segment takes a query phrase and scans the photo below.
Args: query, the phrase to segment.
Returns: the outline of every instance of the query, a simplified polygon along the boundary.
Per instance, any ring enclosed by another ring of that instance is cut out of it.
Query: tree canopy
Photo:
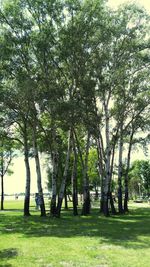
[[[46,216],[42,185],[42,175],[40,166],[39,153],[43,152],[47,154],[51,171],[52,201],[50,211],[53,216],[60,216],[62,202],[68,185],[72,184],[73,207],[77,206],[78,186],[83,196],[83,205],[82,214],[86,215],[90,213],[90,183],[94,186],[101,186],[101,202],[100,209],[106,216],[111,212],[116,214],[112,193],[114,178],[117,183],[118,213],[127,212],[128,192],[128,174],[130,166],[131,151],[141,133],[147,133],[149,125],[150,93],[149,87],[150,83],[150,41],[149,37],[150,27],[150,19],[145,10],[133,4],[122,5],[117,11],[109,9],[104,0],[83,1],[77,0],[56,1],[50,0],[13,0],[9,1],[5,0],[1,5],[0,14],[1,30],[0,45],[1,49],[0,70],[0,77],[1,81],[0,90],[1,100],[0,104],[1,112],[5,112],[5,118],[11,129],[10,137],[19,142],[24,153],[26,170],[26,184],[24,214],[29,216],[30,190],[30,155],[34,156],[36,166],[38,191],[40,198],[41,215]],[[122,174],[125,163],[125,175]],[[117,175],[113,174],[117,168]]]

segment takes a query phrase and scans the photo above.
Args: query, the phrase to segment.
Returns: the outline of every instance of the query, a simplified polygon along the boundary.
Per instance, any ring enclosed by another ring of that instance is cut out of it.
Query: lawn
[[[5,203],[6,210],[0,213],[0,267],[74,267],[72,266],[81,267],[150,267],[150,206],[147,204],[131,204],[129,215],[118,216],[106,218],[98,214],[98,210],[95,208],[90,216],[84,217],[82,216],[72,217],[72,210],[64,211],[61,218],[40,218],[39,212],[35,211],[34,206],[31,207],[33,211],[32,216],[24,219],[22,211],[23,203],[19,201],[9,201]]]

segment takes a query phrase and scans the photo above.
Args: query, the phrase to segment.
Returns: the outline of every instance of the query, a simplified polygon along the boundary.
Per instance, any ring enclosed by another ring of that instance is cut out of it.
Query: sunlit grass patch
[[[0,213],[0,228],[1,232],[0,247],[0,267],[4,266],[15,267],[64,267],[62,266],[90,267],[149,267],[150,257],[150,208],[148,205],[142,206],[137,204],[130,207],[130,211],[128,215],[110,217],[106,218],[98,213],[98,209],[93,209],[90,216],[79,216],[73,217],[71,208],[69,211],[63,211],[61,219],[47,217],[41,219],[39,211],[35,211],[34,203],[32,203],[31,211],[32,215],[28,218],[24,217],[22,212],[23,206],[23,202],[17,201],[6,204],[7,210]]]

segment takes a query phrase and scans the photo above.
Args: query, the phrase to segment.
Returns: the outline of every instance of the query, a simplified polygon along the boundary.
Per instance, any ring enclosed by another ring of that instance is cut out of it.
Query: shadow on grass
[[[39,217],[39,215],[33,215],[27,218],[22,216],[22,213],[6,213],[0,214],[0,218],[1,234],[13,234],[17,233],[22,234],[23,238],[37,237],[39,238],[44,236],[47,237],[72,238],[83,237],[88,238],[95,237],[99,239],[100,243],[104,243],[108,245],[113,245],[122,246],[128,248],[142,249],[150,247],[150,238],[148,239],[150,232],[150,208],[136,208],[127,215],[118,216],[106,218],[98,214],[98,210],[95,209],[90,216],[81,216],[73,217],[72,212],[70,211],[62,213],[62,218],[58,219],[49,217],[43,218]]]
[[[10,248],[6,249],[0,250],[0,258],[1,262],[0,263],[0,267],[11,267],[12,265],[8,263],[6,263],[6,261],[17,256],[18,254],[16,249],[14,248]]]
[[[10,264],[0,264],[0,267],[12,267],[12,265]]]

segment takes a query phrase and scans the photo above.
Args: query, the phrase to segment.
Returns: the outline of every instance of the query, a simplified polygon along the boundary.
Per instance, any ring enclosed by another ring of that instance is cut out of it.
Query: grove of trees
[[[129,173],[129,191],[131,195],[131,197],[147,197],[145,198],[150,197],[150,161],[146,160],[137,160],[132,163]]]
[[[0,99],[1,137],[7,135],[12,142],[11,149],[15,151],[16,147],[24,154],[26,173],[26,182],[24,206],[24,216],[30,216],[30,185],[31,181],[30,166],[30,156],[35,158],[38,192],[40,196],[40,203],[41,217],[46,215],[42,184],[42,176],[39,153],[43,152],[47,155],[51,189],[52,193],[51,203],[49,209],[52,216],[60,217],[63,199],[69,189],[72,193],[73,209],[73,215],[78,215],[78,192],[83,193],[82,215],[89,215],[91,207],[91,199],[90,194],[91,184],[93,188],[101,187],[100,202],[100,210],[106,217],[111,213],[124,213],[128,211],[129,173],[132,151],[135,145],[147,146],[149,141],[150,108],[150,17],[143,9],[133,4],[123,5],[116,11],[110,9],[105,0],[6,0],[1,4],[0,13],[0,55]],[[117,183],[117,192],[118,206],[116,211],[112,194],[113,190],[114,176]]]

